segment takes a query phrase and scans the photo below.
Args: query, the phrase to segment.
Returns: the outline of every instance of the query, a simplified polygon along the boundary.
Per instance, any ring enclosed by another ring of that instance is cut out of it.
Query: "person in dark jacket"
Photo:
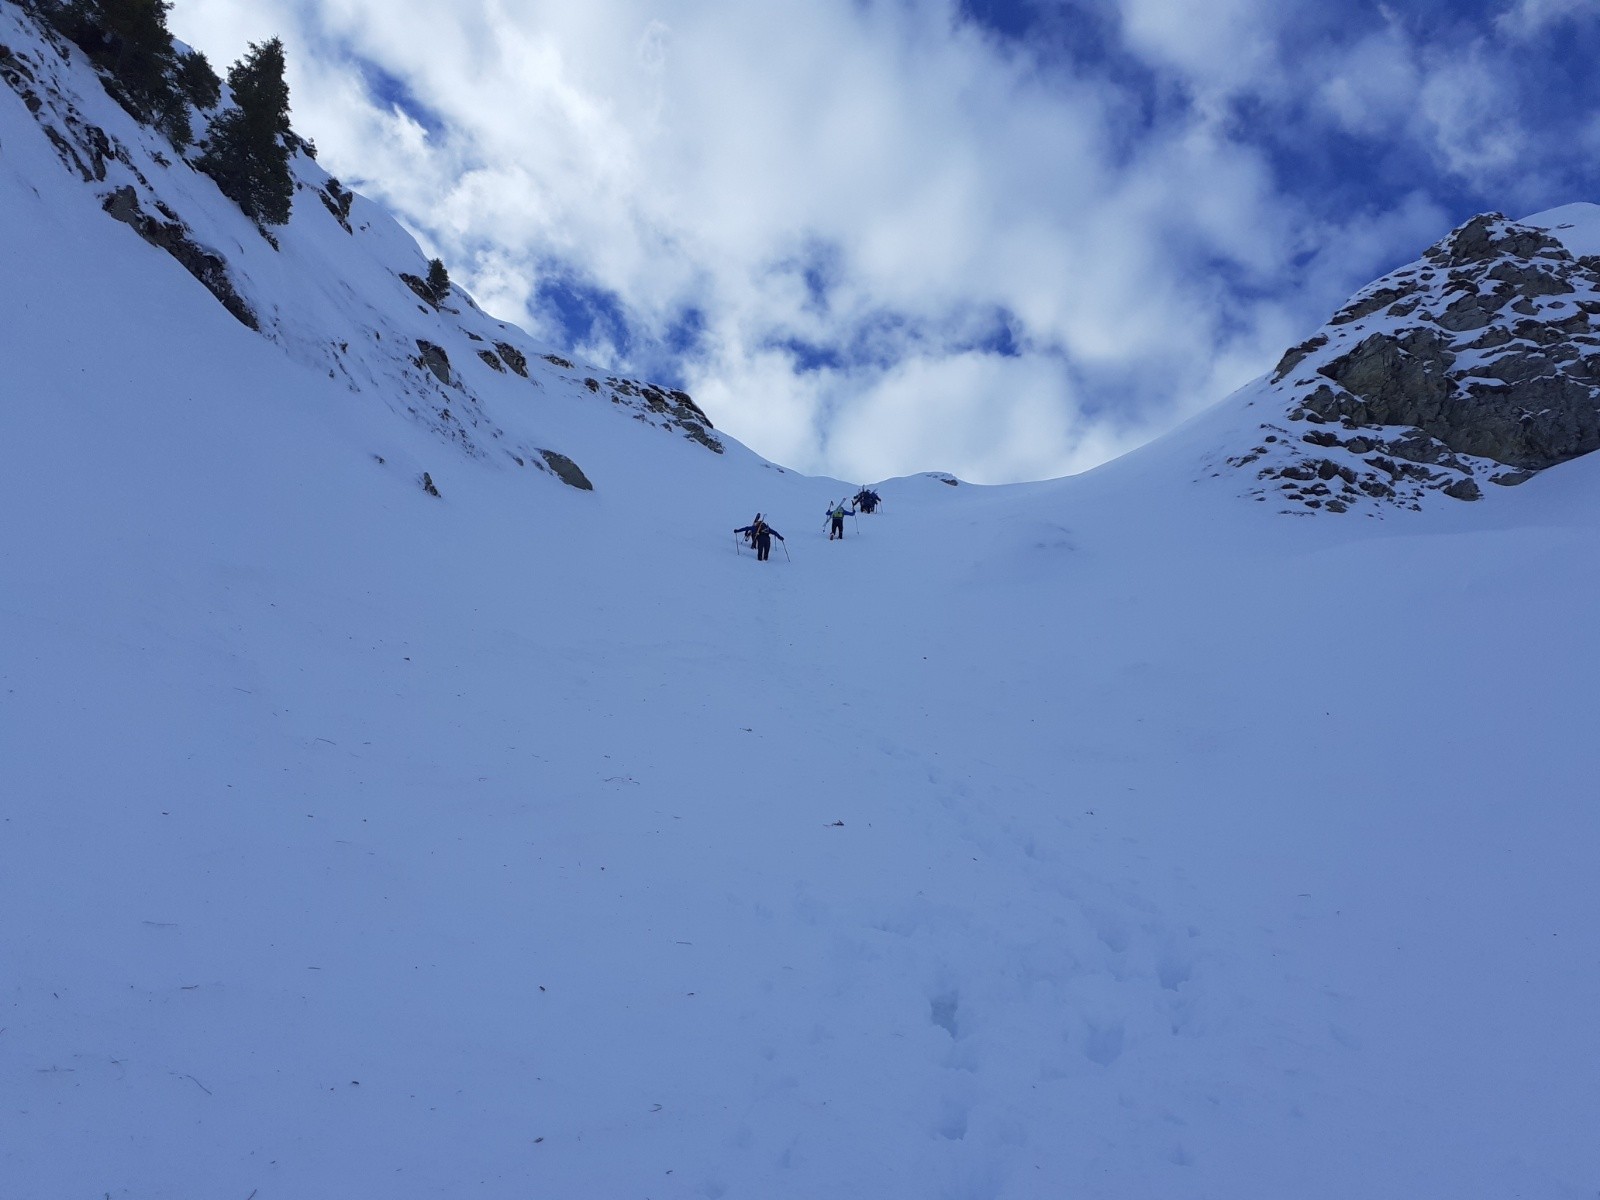
[[[877,493],[864,486],[853,498],[853,502],[860,511],[867,514],[872,514],[881,500]]]
[[[757,518],[748,526],[734,530],[735,534],[745,534],[756,550],[758,561],[767,561],[770,553],[771,540],[774,536],[781,541],[785,540],[782,535],[765,522],[758,513]]]
[[[754,530],[763,523],[763,516],[759,511],[749,525],[735,532],[744,534],[746,542],[750,547],[754,548],[756,539]]]

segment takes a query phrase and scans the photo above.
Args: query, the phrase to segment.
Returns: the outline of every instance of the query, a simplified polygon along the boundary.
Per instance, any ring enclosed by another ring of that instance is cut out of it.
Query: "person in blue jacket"
[[[735,534],[745,534],[756,549],[758,561],[768,561],[772,538],[776,537],[780,542],[784,540],[783,536],[770,526],[758,513],[751,525],[734,530]]]

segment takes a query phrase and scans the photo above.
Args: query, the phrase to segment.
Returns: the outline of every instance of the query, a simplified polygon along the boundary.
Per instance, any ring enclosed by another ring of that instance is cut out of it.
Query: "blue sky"
[[[929,468],[995,482],[1079,471],[1151,438],[1266,369],[1355,289],[1484,209],[1519,214],[1598,197],[1600,4],[1597,0],[1431,0],[1387,5],[1360,0],[808,0],[592,0],[581,6],[547,0],[175,0],[172,28],[223,65],[254,39],[286,39],[296,128],[319,143],[322,165],[394,209],[490,311],[602,366],[689,388],[724,430],[795,468],[869,480]]]

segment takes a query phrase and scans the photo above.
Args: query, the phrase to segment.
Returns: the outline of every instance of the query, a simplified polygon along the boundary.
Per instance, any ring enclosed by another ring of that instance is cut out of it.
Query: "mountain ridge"
[[[566,355],[536,345],[522,330],[487,316],[459,286],[436,300],[419,287],[428,263],[415,242],[392,217],[319,167],[308,142],[295,136],[290,161],[296,201],[288,224],[269,231],[247,218],[190,164],[202,145],[181,152],[110,99],[81,50],[26,12],[9,4],[0,13],[0,78],[27,110],[62,164],[93,194],[104,211],[184,268],[237,320],[276,345],[292,360],[324,373],[354,393],[372,395],[466,453],[584,485],[567,449],[512,438],[505,427],[504,406],[535,404],[540,393],[557,392],[567,401],[602,400],[644,424],[674,432],[717,454],[724,448],[708,417],[685,392],[581,366]]]
[[[1600,449],[1600,256],[1575,253],[1544,227],[1548,223],[1587,250],[1600,226],[1600,205],[1573,205],[1515,222],[1496,212],[1472,217],[1411,262],[1362,288],[1313,336],[1287,351],[1274,370],[1254,387],[1248,403],[1274,413],[1258,425],[1254,448],[1227,456],[1228,467],[1252,472],[1259,482],[1246,493],[1259,501],[1276,500],[1290,511],[1360,511],[1372,516],[1395,506],[1415,509],[1434,493],[1469,501],[1484,497],[1478,480],[1504,487],[1522,483],[1541,470]]]

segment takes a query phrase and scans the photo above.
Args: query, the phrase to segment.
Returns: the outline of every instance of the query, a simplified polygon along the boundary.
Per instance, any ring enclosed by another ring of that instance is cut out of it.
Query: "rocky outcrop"
[[[540,449],[539,453],[552,472],[566,484],[580,490],[593,491],[593,485],[576,463],[567,456],[552,450]]]
[[[1226,461],[1253,471],[1252,494],[1303,510],[1347,511],[1395,505],[1418,507],[1430,493],[1471,501],[1484,496],[1479,480],[1511,486],[1552,465],[1600,449],[1600,258],[1574,256],[1555,236],[1491,213],[1471,219],[1410,264],[1362,290],[1316,335],[1285,353],[1268,381],[1282,403],[1282,417],[1262,423],[1258,445]]]
[[[448,356],[443,347],[423,339],[417,339],[419,354],[416,364],[432,372],[441,384],[449,387],[454,382]]]
[[[330,177],[321,189],[317,189],[316,194],[328,211],[348,234],[354,233],[349,219],[355,193],[343,188],[338,179]]]
[[[712,422],[686,392],[662,388],[658,385],[609,376],[605,382],[612,402],[618,404],[630,404],[637,409],[636,419],[645,420],[660,418],[659,424],[679,429],[684,435],[716,453],[724,453],[723,443],[711,433]],[[590,379],[584,381],[594,391],[600,391],[599,381]]]
[[[112,192],[102,205],[109,215],[133,228],[146,242],[167,252],[212,293],[231,315],[252,330],[260,330],[256,315],[234,287],[224,259],[195,242],[181,221],[161,219],[144,212],[132,187],[127,185]]]
[[[500,359],[513,371],[524,378],[529,378],[528,364],[525,355],[515,347],[506,342],[501,341],[494,344]]]

